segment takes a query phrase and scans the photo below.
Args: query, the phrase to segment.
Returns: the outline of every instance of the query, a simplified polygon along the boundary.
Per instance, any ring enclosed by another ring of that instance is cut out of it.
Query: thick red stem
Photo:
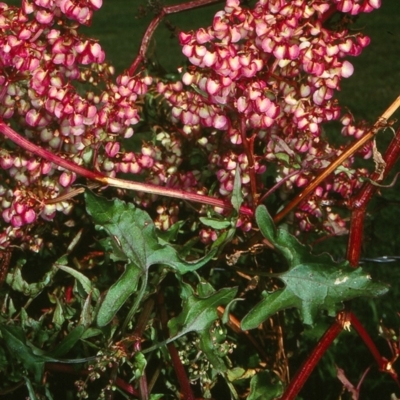
[[[343,329],[343,324],[339,320],[335,320],[335,321],[328,329],[315,347],[310,355],[307,359],[298,370],[296,374],[291,381],[285,392],[281,398],[281,400],[294,400],[300,391],[317,364],[323,355],[335,339]]]
[[[358,265],[361,252],[361,248],[364,222],[367,207],[372,197],[378,189],[378,187],[370,182],[366,182],[356,197],[352,199],[349,206],[352,211],[348,244],[347,258],[352,266],[357,267]],[[396,132],[395,136],[388,147],[383,158],[386,163],[385,170],[381,178],[379,173],[373,173],[370,178],[373,181],[386,178],[400,156],[400,127]]]
[[[347,253],[347,259],[352,267],[357,268],[359,263],[363,233],[365,213],[366,213],[366,206],[361,208],[353,210],[351,214],[349,234]]]

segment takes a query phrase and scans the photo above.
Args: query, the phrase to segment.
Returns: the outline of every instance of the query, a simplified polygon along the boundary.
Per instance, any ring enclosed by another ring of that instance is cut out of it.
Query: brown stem
[[[223,0],[194,0],[181,4],[163,7],[158,15],[152,20],[147,28],[142,40],[138,55],[137,56],[132,64],[129,69],[129,75],[133,75],[140,64],[145,60],[147,51],[152,37],[155,31],[165,15],[177,13],[217,3]]]
[[[375,136],[379,129],[383,127],[382,123],[385,123],[397,109],[400,105],[400,95],[385,112],[381,116],[371,129],[359,140],[351,145],[333,162],[318,176],[297,196],[280,212],[274,218],[275,223],[279,222],[301,202],[307,198],[317,187],[325,179],[339,166],[348,158]]]
[[[371,175],[371,181],[365,183],[359,193],[351,200],[350,207],[352,211],[347,253],[347,258],[352,266],[356,267],[358,265],[361,252],[362,238],[364,221],[366,213],[367,206],[378,187],[371,183],[379,178],[385,179],[400,156],[400,127],[396,132],[395,136],[388,147],[383,158],[386,164],[385,170],[381,178],[380,174],[376,172]]]
[[[343,329],[343,323],[337,318],[334,323],[330,326],[307,359],[298,370],[280,400],[294,400],[315,367],[323,355],[335,339]]]
[[[105,186],[109,186],[146,193],[164,196],[205,204],[215,207],[219,207],[228,210],[232,209],[232,205],[226,201],[212,197],[170,188],[109,177],[99,172],[89,170],[69,160],[65,159],[42,148],[32,143],[20,135],[0,119],[0,132],[19,146],[32,153],[68,170],[86,178],[97,182]],[[245,215],[252,216],[253,212],[250,208],[242,206],[240,209],[240,213]]]

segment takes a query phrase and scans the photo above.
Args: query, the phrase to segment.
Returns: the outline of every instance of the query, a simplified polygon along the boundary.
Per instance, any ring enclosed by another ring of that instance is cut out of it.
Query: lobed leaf
[[[223,288],[206,297],[198,297],[193,293],[186,298],[184,303],[182,312],[177,317],[173,318],[168,322],[168,326],[173,337],[179,337],[189,332],[200,332],[210,327],[213,322],[218,318],[217,307],[219,306],[228,304],[235,296],[237,292],[237,288]]]
[[[316,256],[311,254],[309,250],[286,231],[274,227],[272,219],[264,206],[259,206],[256,211],[256,219],[259,227],[264,236],[281,252],[288,262],[289,270],[279,275],[279,279],[284,283],[285,287],[267,295],[244,317],[241,323],[242,329],[253,329],[272,315],[281,310],[291,307],[297,307],[300,311],[304,323],[312,325],[317,314],[318,310],[327,310],[330,315],[335,315],[343,301],[363,296],[380,296],[388,291],[387,285],[371,281],[371,277],[360,268],[355,269],[351,267],[347,261],[339,263],[334,262],[330,256],[326,254]]]
[[[113,284],[105,295],[100,306],[97,316],[97,325],[103,326],[109,323],[117,312],[133,293],[137,290],[139,279],[147,277],[149,266],[156,264],[163,264],[171,267],[181,274],[198,269],[212,258],[218,249],[214,248],[204,257],[192,262],[181,259],[176,249],[162,239],[158,238],[153,221],[146,212],[118,199],[110,201],[95,195],[88,190],[85,195],[87,210],[92,217],[95,223],[104,228],[111,237],[128,260],[125,270],[117,282]]]

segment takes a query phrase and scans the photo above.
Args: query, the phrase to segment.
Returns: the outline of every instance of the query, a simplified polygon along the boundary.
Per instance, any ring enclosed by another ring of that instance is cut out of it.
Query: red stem
[[[129,69],[129,75],[133,75],[138,67],[145,59],[146,53],[149,46],[150,41],[155,31],[165,15],[177,13],[217,3],[223,0],[194,0],[181,4],[163,7],[159,14],[152,20],[147,28],[142,40],[138,55],[137,56]]]
[[[240,131],[244,149],[248,162],[248,171],[250,179],[251,194],[253,207],[256,207],[258,203],[258,198],[256,180],[255,172],[254,151],[254,145],[255,135],[253,135],[249,138],[247,138],[246,129],[246,122],[244,116],[240,120],[240,127],[241,125]]]
[[[283,395],[280,399],[283,400],[294,400],[300,391],[317,364],[323,355],[335,339],[343,329],[343,324],[337,319],[328,329],[315,347],[310,355],[307,359],[298,370]]]
[[[354,314],[350,312],[349,314],[352,326],[353,326],[368,348],[372,354],[376,361],[380,370],[389,374],[396,383],[400,386],[396,372],[393,368],[392,363],[395,361],[388,361],[386,358],[382,357],[368,333]],[[394,360],[396,360],[396,356]]]
[[[170,197],[199,203],[221,208],[228,210],[232,209],[232,205],[226,201],[208,196],[176,189],[131,181],[122,179],[108,177],[100,172],[89,170],[69,160],[65,159],[42,148],[32,143],[17,133],[0,119],[0,132],[19,146],[32,153],[68,170],[86,178],[100,183],[104,186],[110,186],[146,193]],[[240,209],[240,213],[244,215],[252,216],[253,212],[250,208],[243,206]]]
[[[378,366],[381,371],[386,371],[387,360],[384,359],[380,354],[370,336],[363,326],[354,314],[351,311],[349,314],[351,323],[354,328],[362,339],[369,350],[377,362]]]
[[[357,267],[358,265],[361,252],[361,248],[364,222],[367,206],[373,196],[378,188],[370,182],[366,182],[356,197],[351,200],[350,209],[352,209],[349,238],[348,243],[347,258],[352,266]],[[386,178],[389,173],[400,156],[400,127],[396,132],[395,136],[388,147],[383,158],[386,163],[385,170],[383,174],[382,179]],[[370,180],[375,181],[380,178],[379,173],[373,173]]]
[[[178,353],[177,349],[173,343],[169,343],[167,346],[177,377],[181,390],[182,394],[181,398],[187,400],[195,400],[191,387],[190,383],[183,365]],[[167,324],[168,322],[168,317],[167,312],[165,306],[165,302],[163,293],[159,290],[157,298],[159,309],[160,320],[165,337],[169,337],[169,332]]]

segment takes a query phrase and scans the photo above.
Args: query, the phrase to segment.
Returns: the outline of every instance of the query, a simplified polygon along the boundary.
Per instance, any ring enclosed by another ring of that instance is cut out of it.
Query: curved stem
[[[142,40],[138,55],[137,56],[130,67],[128,73],[132,76],[135,72],[138,67],[145,59],[146,55],[151,39],[160,23],[165,16],[165,15],[177,13],[217,3],[223,0],[193,0],[185,3],[176,5],[168,6],[163,7],[160,13],[152,20],[147,28]]]
[[[7,125],[4,121],[0,120],[0,132],[19,146],[30,152],[51,162],[54,164],[66,169],[90,180],[96,181],[104,186],[109,186],[146,193],[170,197],[200,203],[229,210],[233,207],[229,202],[208,196],[176,189],[131,181],[127,180],[109,177],[99,172],[89,170],[57,155],[32,143],[20,135]],[[250,208],[242,206],[240,209],[240,213],[245,215],[252,216],[253,212]]]

